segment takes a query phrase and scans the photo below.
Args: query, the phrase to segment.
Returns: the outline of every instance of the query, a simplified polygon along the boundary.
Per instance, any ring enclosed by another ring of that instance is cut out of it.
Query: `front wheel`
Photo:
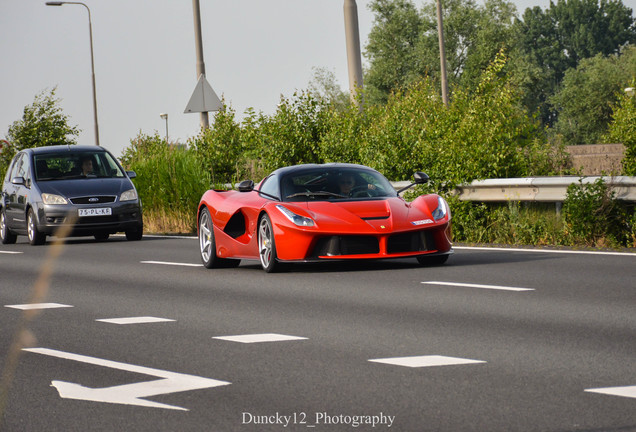
[[[29,241],[31,245],[43,245],[46,241],[46,235],[38,230],[35,215],[32,208],[28,210],[27,221],[27,233]]]
[[[199,235],[200,255],[204,266],[208,269],[222,267],[236,267],[240,264],[240,260],[220,258],[216,255],[216,245],[213,228],[213,223],[208,209],[204,208],[201,212],[199,218]]]
[[[275,272],[280,269],[281,265],[277,260],[276,248],[272,224],[269,217],[266,213],[262,217],[259,223],[258,238],[259,255],[263,270],[269,273]]]
[[[4,209],[0,214],[0,239],[3,244],[12,244],[16,243],[17,235],[12,233],[9,229],[6,223],[6,215]]]

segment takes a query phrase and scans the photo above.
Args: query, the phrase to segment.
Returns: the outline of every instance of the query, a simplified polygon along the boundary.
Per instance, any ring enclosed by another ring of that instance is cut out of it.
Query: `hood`
[[[127,178],[81,178],[83,179],[41,181],[36,184],[42,193],[50,193],[60,195],[67,198],[80,197],[92,195],[111,195],[118,196],[125,191],[133,188],[132,182]]]
[[[362,232],[370,228],[375,231],[412,229],[415,222],[424,219],[431,219],[430,214],[412,206],[400,198],[389,198],[382,200],[350,201],[319,201],[303,203],[310,214],[314,218],[321,228],[329,230],[331,226],[341,228],[343,223],[353,227],[357,225]]]

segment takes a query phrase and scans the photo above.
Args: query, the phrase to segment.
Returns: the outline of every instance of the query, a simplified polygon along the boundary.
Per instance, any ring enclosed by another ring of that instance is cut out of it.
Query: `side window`
[[[10,182],[10,181],[13,177],[13,173],[16,169],[17,164],[18,160],[21,156],[21,154],[17,154],[13,159],[8,169],[7,170],[5,177],[5,182]]]
[[[25,157],[23,153],[22,154],[18,154],[18,155],[14,161],[10,176],[9,181],[15,177],[23,176],[24,165],[24,161]]]
[[[26,184],[29,188],[30,187],[32,174],[31,176],[31,171],[30,166],[31,168],[31,163],[30,158],[26,155],[22,157],[23,161],[23,167],[24,173],[23,178],[24,176]]]
[[[261,186],[260,191],[272,196],[274,196],[280,199],[280,195],[279,180],[277,175],[273,175],[267,178],[266,178]],[[265,198],[271,199],[271,196],[265,196]]]
[[[16,167],[16,171],[13,177],[22,177],[26,179],[28,170],[27,157],[23,154]]]

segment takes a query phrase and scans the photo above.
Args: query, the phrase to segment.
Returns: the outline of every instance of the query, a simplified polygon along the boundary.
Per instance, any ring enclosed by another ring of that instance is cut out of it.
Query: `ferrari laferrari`
[[[446,201],[437,194],[424,194],[407,203],[399,194],[412,186],[428,182],[428,176],[421,172],[414,173],[414,182],[398,192],[380,172],[361,165],[336,163],[299,165],[277,169],[257,184],[250,180],[242,181],[236,190],[209,190],[203,194],[198,207],[197,221],[200,255],[205,268],[238,266],[241,260],[258,260],[266,272],[273,272],[290,263],[342,260],[368,260],[412,257],[424,265],[442,265],[452,253],[450,210]]]

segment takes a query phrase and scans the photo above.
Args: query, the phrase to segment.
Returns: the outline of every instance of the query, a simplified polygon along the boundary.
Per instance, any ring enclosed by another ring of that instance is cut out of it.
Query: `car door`
[[[26,154],[22,153],[14,162],[12,171],[6,186],[7,191],[6,214],[7,225],[11,228],[23,230],[26,226],[26,217],[25,212],[28,195],[27,185],[30,180],[30,176],[28,158]],[[13,183],[17,179],[21,179],[21,182]]]

